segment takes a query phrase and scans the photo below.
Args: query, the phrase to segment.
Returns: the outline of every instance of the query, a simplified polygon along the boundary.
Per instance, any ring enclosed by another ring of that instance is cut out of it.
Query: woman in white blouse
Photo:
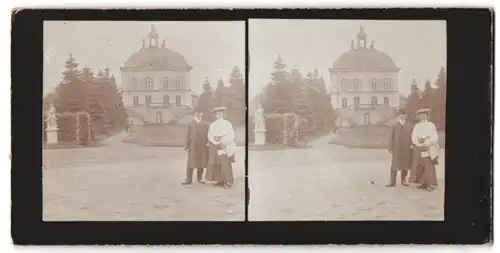
[[[412,141],[414,146],[417,150],[417,167],[417,171],[421,170],[423,172],[419,175],[417,175],[417,182],[421,184],[419,188],[425,189],[431,191],[437,187],[436,164],[437,166],[439,148],[438,141],[438,134],[435,126],[432,122],[428,121],[428,117],[429,109],[422,109],[417,111],[417,114],[419,121],[414,127],[412,134]]]
[[[208,131],[209,151],[209,168],[207,171],[206,180],[218,182],[214,185],[223,187],[227,189],[233,185],[234,181],[232,168],[232,164],[235,160],[235,132],[231,122],[224,119],[225,111],[228,109],[224,107],[218,107],[213,109],[217,118],[210,126]]]

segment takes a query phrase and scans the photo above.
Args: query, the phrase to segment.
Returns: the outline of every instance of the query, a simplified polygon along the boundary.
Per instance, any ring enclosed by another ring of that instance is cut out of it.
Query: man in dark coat
[[[186,180],[183,182],[184,185],[191,184],[192,180],[193,172],[196,167],[197,170],[197,181],[204,184],[203,177],[204,168],[206,168],[208,163],[208,147],[207,134],[209,126],[206,122],[202,121],[203,113],[198,110],[194,114],[194,120],[189,124],[186,138],[185,149],[188,153],[187,168]]]
[[[408,172],[411,168],[412,154],[412,135],[413,125],[409,122],[406,121],[406,112],[401,109],[398,113],[398,121],[392,128],[390,138],[389,151],[392,155],[391,168],[390,178],[390,182],[386,187],[394,187],[396,184],[397,171],[401,171],[401,185],[408,186],[407,178]]]

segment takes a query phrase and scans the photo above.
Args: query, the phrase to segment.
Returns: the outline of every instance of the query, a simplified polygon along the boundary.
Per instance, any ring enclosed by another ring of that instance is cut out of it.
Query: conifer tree
[[[414,78],[411,87],[411,93],[409,94],[406,106],[406,110],[407,116],[411,121],[415,121],[416,119],[415,115],[416,111],[420,109],[422,106],[422,101],[420,93],[420,91]]]
[[[109,87],[108,90],[109,91],[108,96],[110,111],[111,127],[110,125],[112,131],[117,131],[121,130],[125,123],[126,119],[126,114],[125,109],[123,103],[122,95],[121,91],[117,87],[116,81],[113,74],[111,75],[107,83]]]
[[[331,104],[331,99],[327,92],[325,82],[322,76],[315,82],[317,91],[317,98],[314,100],[316,104],[316,111],[317,123],[317,127],[319,131],[323,131],[329,129],[333,123],[334,119],[334,112],[333,108]]]
[[[447,84],[446,77],[446,73],[444,68],[441,68],[440,72],[438,75],[436,82],[437,89],[436,89],[434,113],[431,116],[431,120],[435,123],[438,130],[444,130],[446,121],[446,82]]]
[[[435,100],[434,99],[435,91],[432,87],[429,79],[425,84],[423,93],[422,94],[422,99],[421,104],[422,102],[422,107],[428,108],[432,110],[434,109]]]
[[[196,109],[202,112],[203,112],[203,120],[208,122],[212,122],[214,120],[214,116],[212,112],[212,111],[214,104],[214,94],[211,86],[207,78],[206,77],[203,86],[203,91],[199,98],[198,99],[196,105]]]
[[[83,91],[84,89],[81,82],[81,74],[78,68],[79,65],[71,54],[65,63],[66,70],[63,73],[63,79],[59,85],[56,90],[57,96],[55,103],[56,111],[61,112],[77,112],[85,110],[86,99]]]
[[[301,85],[297,89],[294,96],[294,100],[295,104],[294,107],[294,111],[301,118],[302,122],[299,128],[301,135],[308,134],[313,130],[314,126],[314,97],[316,92],[313,87],[313,83],[312,74],[309,72],[306,76]]]
[[[227,90],[227,97],[229,110],[228,111],[228,116],[229,120],[231,120],[233,124],[238,125],[244,125],[246,116],[246,89],[244,79],[238,67],[235,65],[231,73],[228,81],[230,85]]]
[[[304,78],[298,69],[294,67],[290,72],[289,80],[290,84],[290,88],[296,90],[300,88],[303,84],[304,80]]]
[[[226,102],[227,91],[222,79],[219,79],[215,93],[215,104],[218,106],[227,106]]]
[[[262,105],[264,110],[269,113],[284,113],[293,111],[293,104],[294,90],[290,87],[288,79],[288,74],[286,70],[286,65],[282,59],[279,55],[274,64],[274,70],[271,74],[271,81],[265,90],[265,95],[266,99]]]

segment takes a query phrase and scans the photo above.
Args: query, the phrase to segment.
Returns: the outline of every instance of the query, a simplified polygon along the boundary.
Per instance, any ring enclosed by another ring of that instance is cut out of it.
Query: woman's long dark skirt
[[[421,158],[419,163],[419,167],[423,169],[423,171],[419,181],[421,184],[429,186],[436,186],[438,185],[435,165],[429,157],[424,157],[426,158]]]
[[[210,144],[209,149],[209,166],[207,170],[206,179],[208,181],[214,181],[219,183],[232,184],[234,183],[234,179],[233,175],[232,164],[234,161],[234,156],[230,157],[226,155],[218,155],[217,152],[220,149],[217,146]]]
[[[416,147],[412,149],[411,166],[411,168],[409,182],[412,183],[418,184],[422,184],[421,180],[424,170],[422,166],[420,166],[420,160],[422,159],[421,154],[422,149]]]

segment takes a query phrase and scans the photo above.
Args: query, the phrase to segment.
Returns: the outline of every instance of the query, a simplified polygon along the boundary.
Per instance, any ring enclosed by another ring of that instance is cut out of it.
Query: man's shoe
[[[387,187],[395,187],[395,184],[389,184],[387,185],[385,186]]]
[[[181,185],[188,185],[192,184],[192,182],[188,182],[186,181],[181,183],[183,184]]]

